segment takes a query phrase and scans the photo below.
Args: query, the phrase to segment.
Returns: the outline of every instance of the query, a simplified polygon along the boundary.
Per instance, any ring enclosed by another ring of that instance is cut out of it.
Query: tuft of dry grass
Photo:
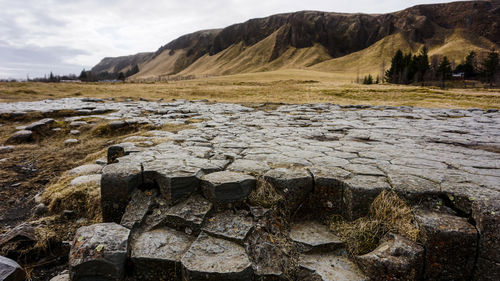
[[[346,221],[338,216],[329,217],[329,222],[330,228],[335,232],[346,242],[348,251],[353,255],[360,255],[365,254],[373,250],[377,247],[380,240],[384,235],[390,232],[402,235],[413,241],[417,240],[419,232],[418,226],[416,225],[414,216],[410,207],[392,191],[382,191],[375,199],[372,203],[368,216],[357,219],[353,221]]]
[[[258,178],[256,188],[251,192],[248,198],[249,202],[254,205],[262,206],[268,208],[273,206],[280,201],[283,200],[283,196],[277,192],[275,188],[268,182],[262,178]]]

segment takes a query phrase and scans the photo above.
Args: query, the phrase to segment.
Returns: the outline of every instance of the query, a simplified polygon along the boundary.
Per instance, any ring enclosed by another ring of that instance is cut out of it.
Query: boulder
[[[26,280],[26,274],[22,267],[16,262],[8,258],[1,256],[0,257],[0,280],[3,281],[22,281]]]
[[[293,224],[290,229],[290,239],[299,245],[299,249],[303,252],[321,252],[333,250],[340,247],[344,244],[336,235],[331,232],[327,226],[313,221],[305,221],[301,222],[297,222]]]
[[[0,154],[12,152],[14,150],[14,146],[10,145],[6,146],[0,146]]]
[[[71,179],[70,185],[74,186],[79,185],[99,185],[99,184],[101,181],[101,175],[99,174],[91,174],[89,175],[84,175],[77,177],[72,180]]]
[[[254,225],[253,219],[249,216],[248,212],[242,211],[235,212],[233,211],[224,211],[216,214],[214,216],[207,220],[207,222],[202,229],[204,232],[208,233],[213,236],[237,242],[242,243],[248,235],[252,229]]]
[[[39,134],[43,134],[45,133],[50,129],[51,125],[55,122],[54,119],[50,118],[47,118],[40,120],[29,125],[25,127],[25,130],[28,130]]]
[[[77,139],[66,139],[64,142],[65,145],[70,146],[75,145],[81,142]]]
[[[147,232],[142,233],[133,243],[131,253],[131,260],[133,264],[133,269],[135,280],[171,280],[173,281],[181,279],[181,258],[189,248],[193,242],[194,238],[181,232],[164,227]]]
[[[183,276],[185,280],[201,280],[240,281],[248,281],[253,280],[252,268],[250,260],[243,247],[233,242],[217,238],[212,237],[202,232],[184,255],[181,260],[183,268]]]
[[[83,175],[98,174],[102,172],[103,167],[102,165],[94,164],[86,164],[88,165],[84,165],[76,167],[69,171],[69,174],[72,175]]]
[[[421,239],[425,248],[425,267],[424,278],[427,280],[470,280],[473,270],[477,252],[478,234],[475,227],[468,222],[466,218],[460,217],[447,213],[441,213],[425,210],[417,210],[416,217],[421,230]]]
[[[76,232],[69,255],[69,267],[71,280],[123,280],[125,272],[125,267],[129,246],[128,240],[130,234],[130,230],[124,227],[114,223],[103,223],[80,227]]]
[[[16,132],[10,137],[7,139],[6,144],[16,144],[25,143],[33,141],[33,132],[29,130],[22,130]]]
[[[241,173],[226,171],[221,171],[202,176],[201,179],[201,186],[204,196],[212,202],[220,204],[238,202],[245,200],[250,193],[255,188],[256,180],[254,177]]]
[[[401,281],[421,280],[423,271],[423,260],[424,248],[421,246],[399,235],[389,234],[377,248],[371,252],[356,258],[357,263],[366,275],[371,277],[372,280],[377,280],[384,281],[388,280]]]

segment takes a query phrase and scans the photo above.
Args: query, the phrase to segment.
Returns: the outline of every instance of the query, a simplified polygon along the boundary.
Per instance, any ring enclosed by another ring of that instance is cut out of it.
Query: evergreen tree
[[[437,71],[437,73],[442,82],[442,86],[444,89],[444,84],[446,80],[447,80],[451,77],[452,73],[451,63],[450,62],[446,56],[444,56],[439,65]]]
[[[400,83],[405,66],[404,61],[403,52],[399,49],[394,56],[391,61],[391,67],[386,72],[386,81],[390,82],[391,83]]]
[[[466,57],[464,62],[456,67],[454,72],[457,73],[464,73],[464,77],[467,78],[472,78],[476,76],[477,75],[476,68],[476,53],[472,50]]]
[[[88,80],[87,79],[87,73],[84,68],[81,72],[79,78],[78,76],[79,80],[84,81]]]
[[[488,54],[488,55],[485,59],[482,64],[482,71],[484,76],[490,85],[491,87],[493,84],[494,77],[497,72],[498,72],[499,68],[499,55],[496,51],[492,49]]]
[[[428,50],[426,46],[424,46],[421,53],[416,59],[416,65],[418,77],[417,78],[417,83],[418,81],[422,82],[422,86],[423,86],[425,78],[425,76],[430,67],[429,65]]]
[[[121,72],[118,74],[118,78],[116,79],[124,81],[125,80],[125,76],[123,72]]]

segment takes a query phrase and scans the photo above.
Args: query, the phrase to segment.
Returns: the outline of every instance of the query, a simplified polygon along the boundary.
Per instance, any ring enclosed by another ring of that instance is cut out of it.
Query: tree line
[[[106,71],[98,73],[93,73],[92,71],[82,70],[79,76],[74,74],[62,75],[55,75],[51,72],[43,77],[31,78],[28,76],[26,81],[38,82],[55,83],[67,81],[95,82],[104,81],[123,81],[127,78],[139,72],[138,64],[134,66],[125,72],[110,72],[112,73]]]
[[[453,69],[452,64],[446,55],[441,58],[434,56],[429,60],[428,54],[428,50],[425,46],[418,54],[409,53],[405,54],[399,49],[392,58],[390,68],[385,73],[384,81],[395,84],[402,84],[421,83],[423,86],[425,81],[440,81],[443,87],[445,81],[451,79],[454,74],[464,80],[478,80],[489,83],[492,87],[496,77],[500,73],[499,58],[499,54],[493,49],[487,53],[482,60],[479,60],[477,52],[472,51],[465,57],[462,63],[458,65]]]

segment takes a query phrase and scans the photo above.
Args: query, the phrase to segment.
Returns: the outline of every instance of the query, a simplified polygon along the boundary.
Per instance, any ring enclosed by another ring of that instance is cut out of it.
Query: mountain
[[[385,14],[348,14],[328,12],[308,11],[275,15],[264,18],[252,19],[246,22],[232,25],[223,29],[205,30],[182,36],[163,46],[153,53],[142,53],[130,56],[104,59],[91,70],[95,73],[106,71],[111,72],[125,72],[135,66],[139,66],[140,71],[128,79],[137,80],[154,80],[179,77],[200,77],[210,75],[223,75],[284,69],[307,69],[332,72],[363,72],[380,73],[383,65],[390,63],[390,59],[397,49],[416,52],[425,45],[429,48],[429,55],[439,54],[446,55],[458,62],[471,50],[481,51],[500,47],[500,0],[467,1],[442,4],[420,5],[396,12]]]

